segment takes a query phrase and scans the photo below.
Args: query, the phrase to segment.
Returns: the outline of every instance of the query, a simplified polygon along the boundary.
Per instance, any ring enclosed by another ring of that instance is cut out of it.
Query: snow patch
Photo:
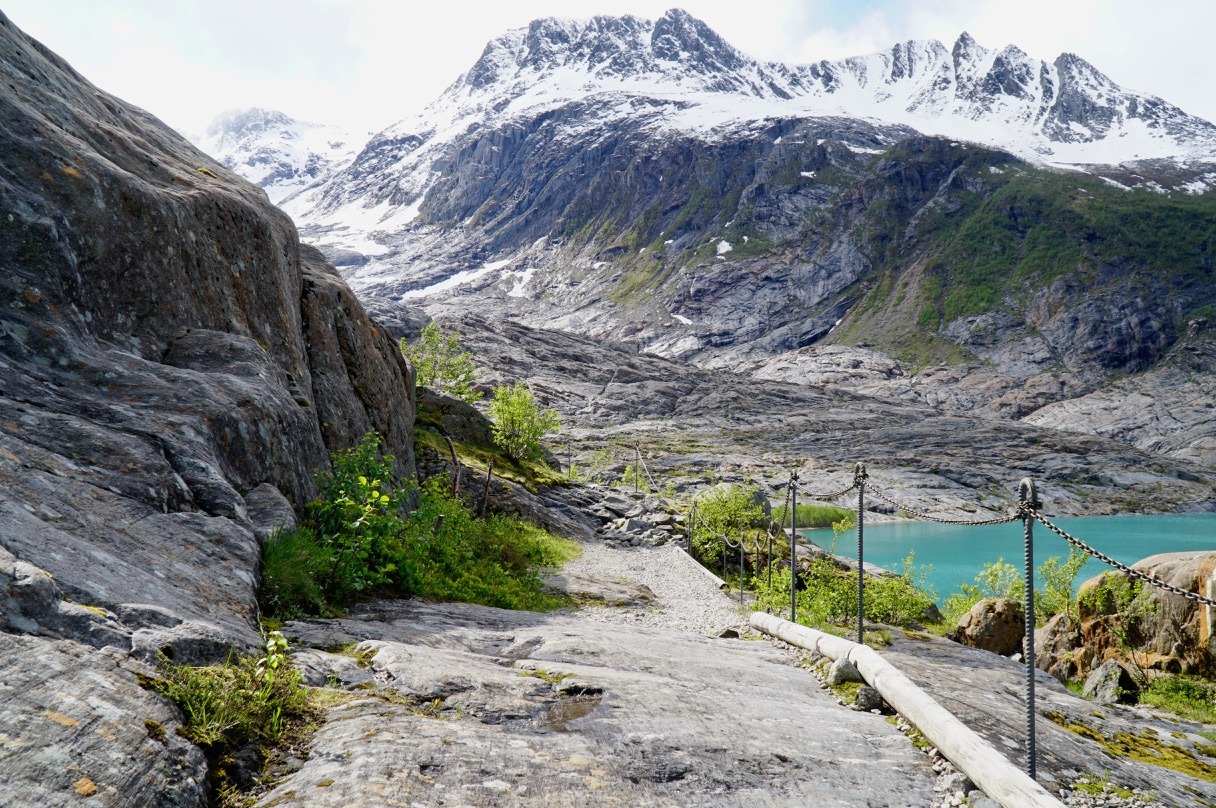
[[[507,259],[485,264],[481,267],[460,272],[444,280],[422,289],[412,290],[404,293],[400,296],[400,300],[416,299],[452,289],[480,278],[507,265],[511,261]]]
[[[538,268],[532,265],[517,274],[513,288],[507,293],[509,297],[517,298],[521,298],[525,297],[525,288],[532,279]]]
[[[671,316],[676,320],[682,324],[691,326],[695,324],[688,318],[679,314],[671,313]]]
[[[721,256],[733,250],[733,247],[727,240],[723,239],[719,241],[716,249],[717,255]]]

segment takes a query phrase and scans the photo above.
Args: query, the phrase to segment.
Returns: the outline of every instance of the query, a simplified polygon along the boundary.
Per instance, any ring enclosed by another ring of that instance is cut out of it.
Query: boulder
[[[961,619],[950,637],[965,645],[1005,656],[1009,656],[1021,651],[1025,634],[1025,613],[1023,604],[1015,600],[988,598],[976,603]]]
[[[1137,702],[1140,688],[1128,670],[1115,660],[1111,659],[1103,663],[1088,676],[1084,684],[1082,695],[1088,699],[1107,704],[1116,703],[1133,704]]]
[[[254,533],[260,542],[265,543],[267,537],[276,531],[294,529],[298,524],[297,516],[289,501],[276,487],[269,483],[262,483],[247,494],[243,499],[247,516]]]
[[[859,688],[855,698],[855,706],[860,710],[870,711],[871,710],[881,710],[887,706],[885,701],[882,697],[878,690],[866,684]]]
[[[1118,573],[1109,572],[1084,582],[1079,589],[1082,643],[1093,650],[1099,660],[1122,654],[1126,638],[1137,650],[1141,667],[1173,673],[1182,672],[1216,675],[1216,610],[1206,608],[1192,600],[1145,584],[1133,610],[1122,609],[1109,598],[1087,595]],[[1168,584],[1209,597],[1216,596],[1216,551],[1191,551],[1153,555],[1135,563],[1132,567]]]
[[[827,672],[826,683],[830,686],[836,686],[850,682],[864,682],[864,679],[854,664],[846,658],[843,657],[832,662]]]
[[[473,405],[463,400],[428,387],[419,386],[417,390],[418,421],[433,427],[456,442],[484,446],[493,445],[492,425],[487,417]]]

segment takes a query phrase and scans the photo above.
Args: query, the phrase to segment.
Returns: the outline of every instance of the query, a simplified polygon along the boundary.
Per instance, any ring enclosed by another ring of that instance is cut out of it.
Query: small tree
[[[556,431],[559,426],[559,417],[556,411],[539,409],[531,392],[525,384],[521,382],[511,386],[496,386],[490,406],[490,412],[493,423],[492,429],[495,441],[515,461],[538,459],[542,454],[541,440],[547,435]]]
[[[462,350],[456,333],[442,331],[433,321],[423,329],[419,338],[413,342],[407,342],[403,337],[400,341],[400,348],[403,354],[414,366],[419,384],[450,395],[471,403],[481,398],[483,393],[472,388],[477,374],[471,358],[471,352]]]

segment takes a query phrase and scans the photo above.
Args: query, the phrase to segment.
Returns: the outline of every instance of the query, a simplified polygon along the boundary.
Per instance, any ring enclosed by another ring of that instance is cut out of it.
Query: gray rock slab
[[[176,709],[139,685],[135,663],[73,643],[0,633],[0,786],[0,805],[48,808],[63,806],[207,806],[206,765],[202,752],[177,734],[181,719]]]
[[[929,761],[881,717],[842,709],[787,652],[765,642],[703,638],[673,630],[636,628],[591,622],[575,614],[535,614],[456,604],[380,602],[343,619],[291,622],[283,629],[295,642],[322,648],[359,640],[358,651],[372,653],[370,669],[377,686],[424,703],[439,699],[441,710],[421,710],[370,698],[331,709],[315,740],[313,753],[302,768],[260,801],[261,806],[432,805],[472,805],[843,806],[924,805],[932,800],[933,776]]]
[[[610,606],[639,606],[654,602],[655,594],[646,586],[621,580],[607,580],[603,578],[563,571],[549,576],[545,579],[545,587],[564,593],[580,602],[595,602]]]
[[[1180,752],[1209,767],[1216,778],[1216,764],[1201,751],[1212,744],[1198,733],[1210,727],[1130,707],[1103,705],[1081,699],[1043,671],[1036,671],[1036,699],[1038,760],[1038,781],[1054,793],[1084,774],[1136,790],[1155,793],[1157,802],[1174,807],[1216,803],[1216,781],[1197,778],[1172,769],[1112,754],[1093,738],[1063,727],[1065,723],[1102,736],[1108,748],[1133,747],[1152,759],[1154,746]],[[1025,759],[1025,666],[1000,656],[920,633],[909,636],[895,630],[892,645],[882,651],[884,657],[1017,765]]]

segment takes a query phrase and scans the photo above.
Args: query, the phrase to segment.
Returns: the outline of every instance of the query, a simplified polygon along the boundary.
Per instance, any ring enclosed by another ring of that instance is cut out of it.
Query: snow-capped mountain
[[[278,203],[305,188],[325,180],[352,161],[370,133],[352,134],[331,126],[298,121],[278,111],[251,108],[225,112],[213,120],[202,137],[194,139],[197,146],[243,177],[263,187],[272,201]]]
[[[351,164],[284,205],[301,225],[323,232],[333,246],[371,256],[386,254],[382,234],[400,232],[426,209],[425,193],[452,173],[453,161],[474,148],[493,151],[549,117],[554,123],[545,136],[556,142],[587,144],[622,128],[655,138],[678,134],[718,143],[770,126],[773,121],[849,119],[992,146],[1034,163],[1065,167],[1104,166],[1160,160],[1200,163],[1216,162],[1216,127],[1156,97],[1121,88],[1080,57],[1065,53],[1049,63],[1032,58],[1013,45],[991,51],[965,33],[949,48],[937,41],[908,41],[876,54],[804,65],[763,62],[739,52],[705,24],[677,8],[654,22],[631,16],[601,16],[585,21],[542,19],[490,41],[477,63],[425,110],[376,134]],[[1199,191],[1212,183],[1190,176],[1188,190]]]

